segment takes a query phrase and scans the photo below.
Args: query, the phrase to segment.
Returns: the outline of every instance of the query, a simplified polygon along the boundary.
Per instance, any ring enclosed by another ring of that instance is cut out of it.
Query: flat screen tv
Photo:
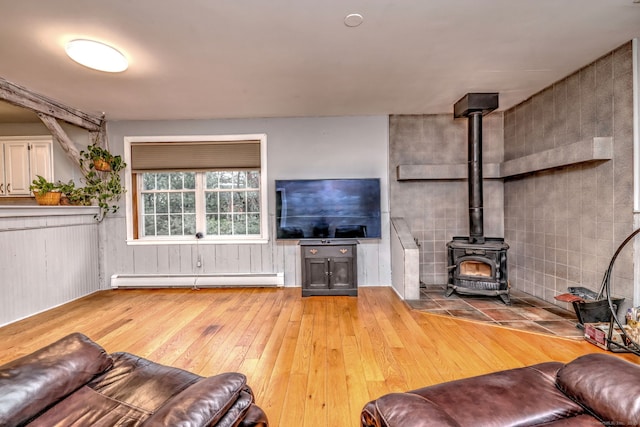
[[[276,227],[278,239],[354,239],[381,238],[380,179],[321,179],[299,180],[276,180]]]

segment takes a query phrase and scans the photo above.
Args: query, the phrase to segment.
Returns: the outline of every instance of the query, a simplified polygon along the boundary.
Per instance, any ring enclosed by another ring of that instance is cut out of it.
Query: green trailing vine
[[[74,182],[71,180],[67,183],[59,183],[59,188],[63,195],[68,201],[68,204],[73,205],[82,206],[90,206],[92,203],[91,195],[85,192],[85,187],[76,187]],[[67,204],[67,203],[60,203],[63,204]]]
[[[96,215],[96,219],[100,221],[109,213],[116,213],[119,208],[118,202],[120,198],[126,191],[121,181],[120,173],[126,166],[126,164],[119,155],[113,155],[107,150],[94,144],[90,144],[86,150],[80,151],[80,165],[84,173],[84,186],[78,196],[84,201],[89,200],[94,201],[100,209],[100,213]],[[97,160],[101,160],[109,165],[108,170],[101,170],[97,165]]]

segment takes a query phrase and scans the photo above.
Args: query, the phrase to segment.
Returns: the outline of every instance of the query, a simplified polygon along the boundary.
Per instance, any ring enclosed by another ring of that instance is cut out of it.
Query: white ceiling
[[[499,92],[501,110],[517,103],[640,34],[640,4],[630,0],[189,0],[120,0],[98,1],[74,0],[0,0],[0,77],[89,113],[105,112],[108,120],[217,118],[449,113],[454,103],[467,92]],[[130,60],[130,68],[122,74],[110,74],[89,70],[69,60],[64,53],[64,42],[81,36],[108,42],[123,51]],[[348,13],[361,13],[365,20],[357,29],[345,26],[343,20]]]

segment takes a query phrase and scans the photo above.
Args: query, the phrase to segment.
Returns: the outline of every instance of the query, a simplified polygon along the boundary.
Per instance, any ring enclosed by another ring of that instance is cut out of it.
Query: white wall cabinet
[[[53,179],[52,136],[35,136],[27,137],[22,136],[18,137],[0,137],[0,197],[17,196],[30,196],[29,185],[39,174],[52,182]]]

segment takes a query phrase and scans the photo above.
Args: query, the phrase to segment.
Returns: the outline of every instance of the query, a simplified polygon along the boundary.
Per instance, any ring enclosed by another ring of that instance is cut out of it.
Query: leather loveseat
[[[555,426],[640,426],[640,366],[617,357],[605,354],[588,354],[568,363],[548,362],[439,384],[403,393],[390,393],[366,404],[361,414],[362,427],[373,427],[474,426]]]
[[[29,355],[0,366],[0,426],[89,426],[96,427],[119,426],[125,427],[142,426],[146,427],[167,426],[253,426],[266,427],[268,423],[264,412],[254,404],[254,398],[243,374],[227,373],[205,378],[180,369],[161,365],[128,353],[107,354],[103,348],[82,334],[74,333]]]

